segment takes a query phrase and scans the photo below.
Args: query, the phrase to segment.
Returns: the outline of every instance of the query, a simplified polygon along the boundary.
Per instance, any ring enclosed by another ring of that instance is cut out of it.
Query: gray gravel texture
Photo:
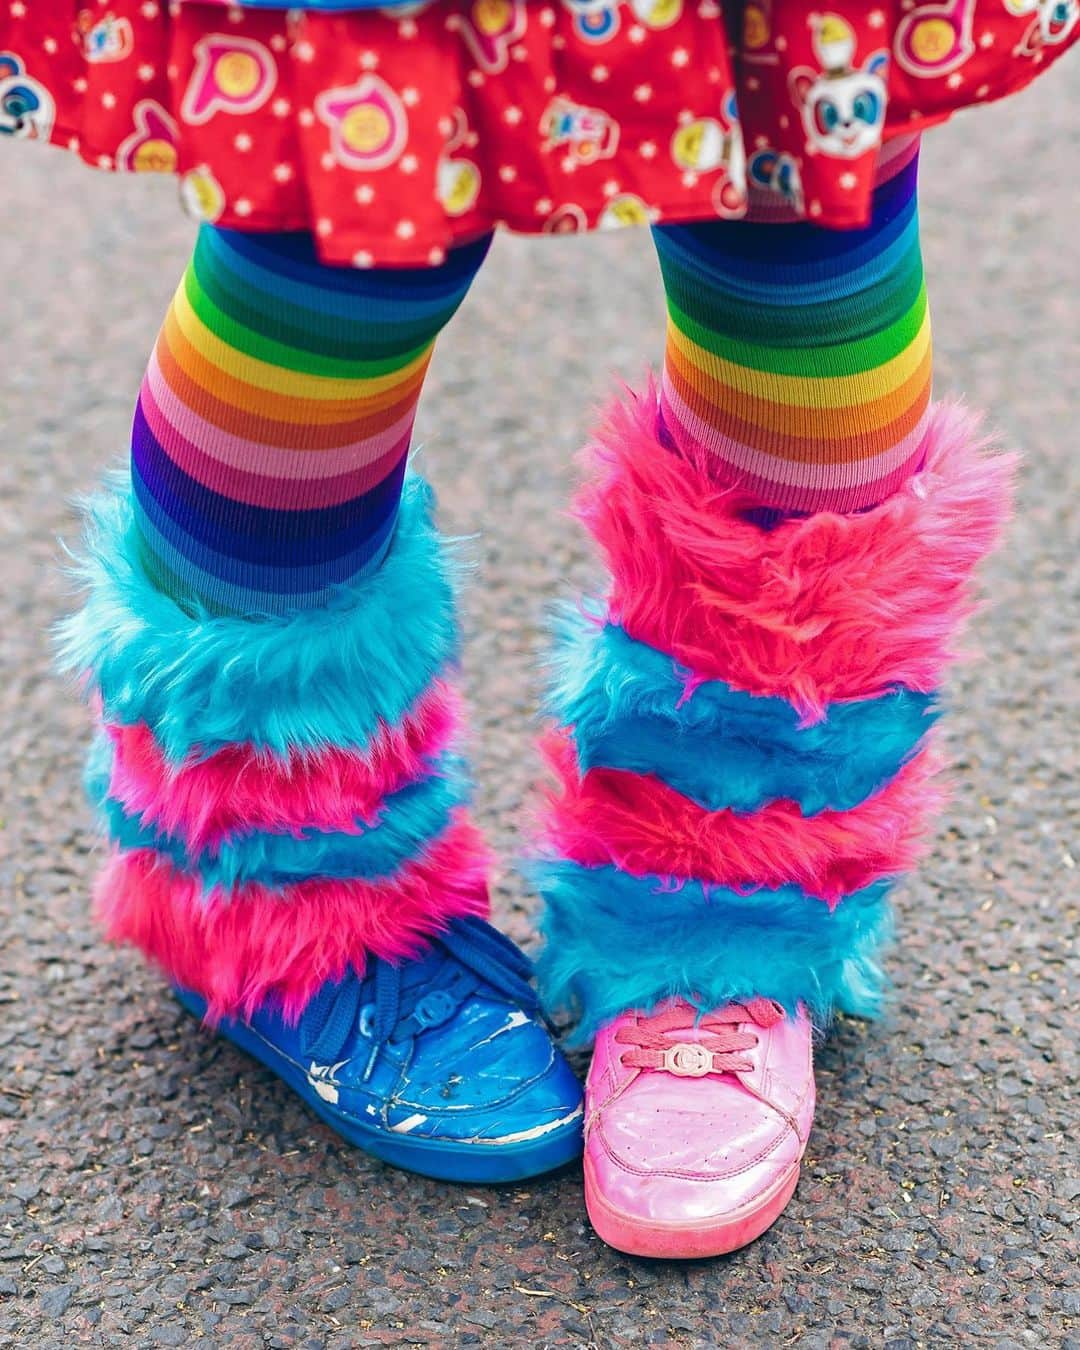
[[[48,623],[65,605],[56,538],[76,531],[71,502],[123,449],[141,368],[193,237],[168,182],[108,179],[59,154],[19,145],[6,150],[7,222],[0,238],[8,338],[0,384],[5,437],[0,466],[0,715],[7,730],[0,774],[0,1154],[0,1344],[285,1347],[420,1345],[909,1347],[923,1345],[1080,1346],[1080,1288],[1075,1271],[1080,1169],[1077,1153],[1076,777],[1078,525],[1075,378],[1080,365],[1076,171],[1080,124],[1080,69],[1074,60],[1010,103],[959,119],[928,139],[923,221],[936,324],[938,391],[963,391],[1026,456],[1020,515],[986,578],[994,604],[975,626],[983,656],[953,680],[950,734],[958,791],[928,864],[903,890],[894,1007],[881,1025],[843,1024],[819,1055],[819,1114],[799,1191],[780,1223],[752,1248],[711,1263],[661,1265],[625,1258],[604,1247],[586,1225],[577,1170],[520,1188],[460,1190],[391,1171],[343,1145],[262,1069],[198,1031],[134,954],[102,945],[86,912],[96,847],[78,785],[86,716],[49,671]],[[575,449],[615,370],[633,378],[662,351],[663,313],[649,239],[641,234],[545,242],[504,239],[437,357],[421,422],[448,529],[481,533],[468,662],[483,815],[507,863],[514,855],[534,764],[530,741],[545,604],[592,574],[579,533],[563,512]],[[530,941],[536,906],[508,865],[497,889],[497,912],[517,938]]]

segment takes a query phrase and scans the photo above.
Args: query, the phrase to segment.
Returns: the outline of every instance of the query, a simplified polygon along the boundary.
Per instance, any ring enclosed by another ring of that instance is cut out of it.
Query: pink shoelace
[[[753,1065],[743,1052],[755,1048],[759,1040],[752,1030],[740,1029],[750,1022],[767,1030],[785,1017],[783,1007],[770,999],[758,997],[741,1004],[734,1003],[702,1015],[689,1004],[682,1002],[651,1016],[636,1014],[616,1032],[615,1041],[634,1047],[621,1053],[621,1062],[627,1067],[665,1071],[681,1077],[701,1077],[711,1073],[738,1072],[752,1069]],[[693,1029],[699,1034],[694,1041],[679,1041],[676,1033]]]

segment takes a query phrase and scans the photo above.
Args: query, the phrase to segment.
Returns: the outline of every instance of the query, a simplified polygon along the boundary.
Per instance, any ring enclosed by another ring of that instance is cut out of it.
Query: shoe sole
[[[350,1144],[392,1166],[438,1180],[476,1184],[495,1184],[520,1180],[556,1170],[578,1159],[582,1152],[582,1108],[538,1138],[501,1143],[442,1141],[407,1136],[395,1137],[334,1110],[332,1105],[312,1093],[306,1075],[241,1022],[222,1022],[214,1031],[277,1074],[319,1118]],[[182,1006],[201,1021],[205,1018],[206,1002],[193,992],[174,988],[172,992]]]
[[[802,1163],[796,1162],[771,1189],[742,1210],[718,1220],[706,1220],[695,1223],[678,1223],[644,1219],[627,1214],[610,1204],[599,1191],[590,1162],[586,1157],[584,1169],[586,1208],[595,1231],[609,1246],[629,1255],[659,1259],[699,1259],[724,1255],[747,1245],[763,1234],[776,1220],[790,1201],[799,1179]]]

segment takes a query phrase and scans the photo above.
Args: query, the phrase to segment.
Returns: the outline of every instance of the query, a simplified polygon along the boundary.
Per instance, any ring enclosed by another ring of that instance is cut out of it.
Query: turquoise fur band
[[[796,710],[785,699],[750,695],[713,680],[692,686],[671,657],[628,636],[618,625],[600,625],[576,611],[565,611],[559,618],[554,683],[548,702],[549,713],[572,730],[582,771],[602,767],[654,775],[705,809],[752,812],[781,797],[796,800],[807,817],[827,810],[851,810],[890,780],[917,750],[939,714],[933,696],[901,689],[878,698],[832,704],[824,722],[801,727]]]
[[[88,592],[84,603],[58,630],[60,668],[89,679],[87,693],[100,693],[106,723],[146,723],[169,760],[179,763],[192,754],[208,755],[229,744],[244,743],[279,754],[331,746],[364,750],[383,724],[396,727],[431,681],[456,660],[458,645],[454,592],[460,565],[432,522],[432,491],[416,474],[407,476],[393,543],[379,571],[343,587],[329,606],[274,618],[242,619],[188,611],[155,588],[142,570],[133,536],[129,477],[121,473],[88,506],[86,554],[74,571]]]
[[[546,942],[537,967],[545,1006],[580,1016],[574,1039],[586,1043],[601,1025],[629,1008],[648,1011],[667,998],[680,997],[707,1010],[766,993],[790,1010],[803,1000],[819,1025],[827,1024],[835,1010],[870,1017],[878,1011],[886,988],[878,957],[892,930],[888,882],[877,883],[845,898],[835,911],[792,886],[743,894],[690,881],[677,888],[656,877],[638,878],[610,867],[586,868],[562,861],[537,864],[530,872],[547,904],[542,924]]]

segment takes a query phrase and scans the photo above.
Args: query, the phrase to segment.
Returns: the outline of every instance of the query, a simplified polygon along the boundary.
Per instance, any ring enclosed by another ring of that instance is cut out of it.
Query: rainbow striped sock
[[[890,495],[922,463],[931,387],[931,333],[919,240],[916,196],[917,145],[906,163],[876,190],[872,225],[862,230],[841,233],[807,224],[771,225],[749,222],[717,222],[653,230],[668,300],[669,328],[661,397],[663,423],[676,449],[708,451],[717,477],[751,491],[764,506],[788,513],[863,510]]]
[[[215,614],[276,614],[325,604],[337,587],[380,566],[393,534],[417,403],[436,336],[458,308],[486,253],[489,237],[453,252],[440,268],[358,271],[321,266],[308,234],[253,235],[203,226],[196,250],[164,323],[142,385],[132,436],[132,478],[142,562],[154,584],[182,603],[194,600]]]

